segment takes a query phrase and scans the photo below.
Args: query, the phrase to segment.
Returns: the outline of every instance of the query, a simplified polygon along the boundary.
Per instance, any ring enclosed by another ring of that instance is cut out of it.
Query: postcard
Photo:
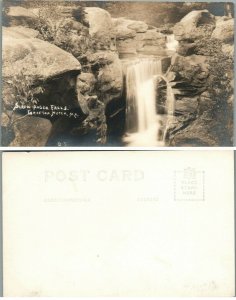
[[[235,296],[234,211],[234,151],[217,151],[122,151],[40,152],[7,152],[3,154],[3,270],[4,296],[52,296],[56,297],[67,296],[133,296],[140,297],[153,296]]]
[[[2,54],[3,58],[2,73],[3,88],[1,126],[1,145],[7,147],[162,147],[233,146],[234,44],[234,2],[169,2],[147,1],[143,2],[113,1],[63,1],[3,0]]]

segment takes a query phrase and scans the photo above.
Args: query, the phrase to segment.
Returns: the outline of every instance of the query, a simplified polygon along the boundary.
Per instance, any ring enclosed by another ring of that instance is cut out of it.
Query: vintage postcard
[[[234,209],[234,151],[149,151],[116,151],[48,152],[20,153],[3,153],[3,272],[4,296],[113,296],[134,296],[139,297],[156,296],[235,296]]]
[[[233,146],[234,47],[234,2],[166,2],[90,1],[71,1],[3,0],[3,24],[2,33],[3,43],[2,88],[1,146],[12,147],[22,146],[27,147],[73,147],[117,146],[122,147],[152,147]]]

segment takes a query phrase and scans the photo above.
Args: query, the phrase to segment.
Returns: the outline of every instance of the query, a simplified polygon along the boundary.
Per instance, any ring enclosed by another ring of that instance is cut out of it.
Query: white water
[[[175,40],[175,38],[174,34],[170,34],[172,35],[167,35],[167,40],[166,47],[167,49],[172,51],[176,51],[177,48],[179,43],[177,42],[179,41]]]
[[[167,114],[166,123],[169,123],[169,119],[168,115],[172,116],[174,112],[174,95],[170,85],[166,79],[162,74],[162,70],[161,61],[156,58],[140,58],[133,61],[126,65],[126,92],[127,90],[126,99],[127,103],[126,116],[126,125],[127,133],[123,141],[130,146],[164,146],[166,134],[166,126],[163,126],[163,115],[158,115],[156,112],[156,90],[158,82],[158,78],[161,78],[165,80],[167,84],[167,99],[165,105],[165,109]]]

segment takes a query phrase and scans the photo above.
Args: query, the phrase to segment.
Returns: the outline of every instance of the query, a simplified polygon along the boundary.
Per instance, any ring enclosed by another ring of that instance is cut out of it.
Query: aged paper
[[[135,152],[81,151],[83,152],[3,153],[3,226],[4,266],[4,296],[234,296],[234,168],[233,151],[181,151]]]

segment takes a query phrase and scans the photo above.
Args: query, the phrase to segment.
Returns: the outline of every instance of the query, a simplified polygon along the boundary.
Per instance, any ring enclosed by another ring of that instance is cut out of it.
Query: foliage
[[[208,69],[209,73],[206,84],[210,99],[216,103],[212,109],[212,115],[215,120],[217,120],[216,125],[214,129],[217,132],[222,144],[230,144],[231,135],[233,120],[233,109],[230,100],[233,94],[233,69],[234,61],[232,56],[222,51],[222,47],[223,43],[218,39],[212,38],[207,33],[205,36],[195,41],[195,53],[199,55],[203,55],[207,56]]]
[[[67,1],[38,1],[34,0],[34,1],[25,2],[24,6],[28,8],[33,8],[36,18],[34,25],[34,29],[38,30],[40,34],[39,37],[40,38],[55,45],[72,54],[77,58],[85,53],[90,47],[91,43],[85,18],[84,4],[79,2]]]
[[[212,38],[209,38],[209,36],[206,36],[202,38],[195,41],[195,47],[194,52],[199,55],[203,55],[213,57],[220,55],[221,52],[222,54],[222,43],[220,40]]]
[[[222,51],[222,43],[219,39],[211,38],[207,35],[203,38],[199,39],[195,42],[195,53],[199,55],[203,55],[208,56],[209,74],[208,80],[207,84],[208,84],[209,91],[214,98],[219,103],[225,101],[232,92],[231,82],[232,78],[233,68],[233,57],[227,54]]]
[[[37,105],[38,101],[37,95],[41,94],[45,91],[44,90],[41,86],[34,86],[34,80],[31,75],[26,75],[26,68],[22,68],[21,70],[17,72],[12,76],[10,80],[6,80],[6,84],[9,84],[13,93],[15,100],[16,104],[23,106],[25,105],[30,106]]]
[[[233,71],[233,57],[231,57],[227,55],[220,51],[218,53],[216,52],[209,60],[209,71],[210,75],[208,81],[209,91],[214,98],[217,102],[217,108],[222,109],[220,108],[224,108],[227,103],[227,101],[232,93],[233,93],[233,89],[231,84]]]
[[[15,107],[11,112],[3,109],[5,112],[9,120],[7,126],[3,126],[3,137],[2,142],[7,145],[14,139],[14,132],[13,128],[15,123],[16,122],[26,117],[27,114],[20,116],[17,114],[15,116],[15,108],[17,107],[22,108],[24,112],[24,107],[31,108],[38,104],[38,95],[42,94],[45,90],[40,86],[35,86],[31,75],[25,75],[26,69],[23,68],[19,73],[15,72],[15,75],[12,76],[11,79],[8,79],[3,82],[3,87],[6,87],[8,84],[12,93],[11,96],[14,97],[15,103]]]

